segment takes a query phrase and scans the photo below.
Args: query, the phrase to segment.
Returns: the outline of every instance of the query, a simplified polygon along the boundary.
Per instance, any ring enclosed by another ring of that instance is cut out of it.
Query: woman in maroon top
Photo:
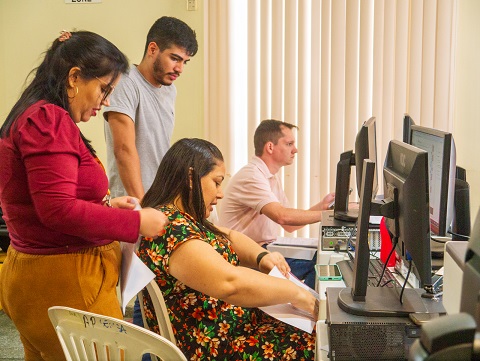
[[[128,60],[112,43],[95,33],[80,31],[71,33],[63,31],[47,51],[31,82],[12,109],[0,130],[0,203],[10,236],[11,242],[0,276],[0,302],[6,313],[16,325],[25,349],[25,360],[58,360],[64,358],[61,347],[47,314],[48,307],[55,305],[67,306],[120,318],[122,315],[116,294],[121,255],[118,241],[135,243],[139,234],[155,236],[163,230],[168,221],[164,214],[152,208],[146,208],[136,212],[132,211],[133,205],[128,197],[109,200],[108,181],[105,172],[92,147],[80,132],[77,123],[86,122],[109,102],[108,98],[119,78],[128,68]]]

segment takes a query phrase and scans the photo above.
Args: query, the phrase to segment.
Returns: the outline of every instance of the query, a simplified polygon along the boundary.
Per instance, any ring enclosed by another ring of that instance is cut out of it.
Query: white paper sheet
[[[380,225],[381,219],[384,217],[380,216],[370,216],[369,221],[370,224],[373,225]]]
[[[155,275],[139,258],[135,253],[136,244],[121,242],[122,257],[122,261],[120,281],[120,288],[123,314],[125,314],[125,310],[127,305],[133,297],[145,287],[155,276]],[[134,210],[140,210],[141,208],[137,200],[132,198],[136,204]]]
[[[276,240],[271,243],[275,245],[288,246],[292,246],[305,247],[318,249],[318,238],[314,238],[292,237],[280,237],[280,236],[276,238]]]
[[[272,306],[260,307],[260,309],[271,316],[300,329],[306,332],[311,333],[313,330],[316,320],[314,320],[312,316],[306,312],[297,308],[290,304],[281,304]],[[291,275],[289,280],[302,287],[308,290],[319,299],[318,293],[311,289],[302,282],[298,280],[295,276]],[[278,269],[277,267],[274,267],[268,275],[284,279],[287,279]]]

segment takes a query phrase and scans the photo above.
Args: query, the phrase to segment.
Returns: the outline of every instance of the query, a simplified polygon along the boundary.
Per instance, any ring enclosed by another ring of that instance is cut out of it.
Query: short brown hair
[[[282,126],[290,129],[295,128],[299,129],[297,126],[292,124],[272,119],[268,119],[261,122],[257,128],[254,135],[254,147],[256,156],[261,156],[263,153],[263,148],[267,142],[272,142],[273,144],[277,144],[279,139],[284,136],[282,130]]]

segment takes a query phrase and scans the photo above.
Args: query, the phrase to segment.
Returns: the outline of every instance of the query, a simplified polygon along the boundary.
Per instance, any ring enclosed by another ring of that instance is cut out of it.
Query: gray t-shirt
[[[149,83],[138,70],[136,66],[132,64],[129,74],[122,76],[110,98],[110,106],[104,108],[104,116],[106,120],[108,111],[113,111],[125,114],[131,118],[135,124],[136,147],[140,160],[142,182],[145,192],[149,189],[154,179],[161,160],[169,148],[174,126],[176,89],[174,85],[164,86],[158,88]],[[127,194],[121,181],[113,151],[113,142],[109,125],[105,121],[105,133],[107,148],[107,171],[112,198]]]

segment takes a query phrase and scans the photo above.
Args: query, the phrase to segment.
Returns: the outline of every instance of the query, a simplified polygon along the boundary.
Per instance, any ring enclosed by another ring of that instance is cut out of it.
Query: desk
[[[328,330],[326,322],[325,324],[326,314],[326,289],[330,287],[345,287],[344,281],[319,281],[317,277],[316,282],[316,288],[320,296],[319,313],[319,318],[316,325],[316,352],[315,361],[328,361]],[[331,251],[322,251],[320,245],[317,255],[317,264],[333,264],[348,258],[347,252],[338,253]]]
[[[462,290],[462,286],[463,270],[465,261],[465,257],[468,246],[468,242],[464,241],[448,241],[445,245],[444,260],[443,301],[444,306],[448,314],[460,313],[460,305]]]
[[[317,250],[315,248],[295,246],[276,245],[274,241],[273,243],[267,245],[267,249],[271,252],[278,252],[282,254],[286,258],[291,258],[308,260],[312,260]]]
[[[358,334],[357,336],[360,341],[354,342],[350,345],[356,349],[373,347],[377,347],[379,343],[386,341],[378,337],[378,332],[383,335],[392,333],[396,335],[405,334],[405,330],[410,330],[411,334],[404,338],[403,342],[405,347],[409,348],[411,343],[418,337],[418,333],[419,327],[414,325],[408,318],[396,317],[375,318],[380,331],[374,332],[370,330],[367,337],[368,341],[363,340]],[[343,281],[317,281],[317,289],[320,295],[319,318],[316,325],[316,361],[329,361],[328,352],[329,346],[328,331],[328,327],[325,321],[327,310],[327,302],[325,293],[328,287],[330,293],[336,293],[335,288],[344,287]],[[338,334],[344,325],[342,322],[355,324],[364,323],[370,327],[377,327],[373,321],[369,321],[364,317],[359,317],[348,314],[344,314],[344,319],[339,318],[343,312],[338,313],[337,311],[334,318],[330,312],[329,320],[335,320],[335,329],[334,334]],[[318,260],[323,260],[317,263],[332,264],[344,259],[348,259],[346,253],[337,253],[326,251],[322,251],[319,246],[318,255]],[[434,313],[439,312],[445,312],[442,303],[429,300],[420,300],[428,305],[427,311]],[[333,349],[338,351],[338,336],[337,342]],[[359,325],[358,328],[362,329],[363,325]],[[370,342],[378,339],[377,343]],[[349,347],[346,343],[344,347]],[[343,346],[339,349],[343,350]]]

